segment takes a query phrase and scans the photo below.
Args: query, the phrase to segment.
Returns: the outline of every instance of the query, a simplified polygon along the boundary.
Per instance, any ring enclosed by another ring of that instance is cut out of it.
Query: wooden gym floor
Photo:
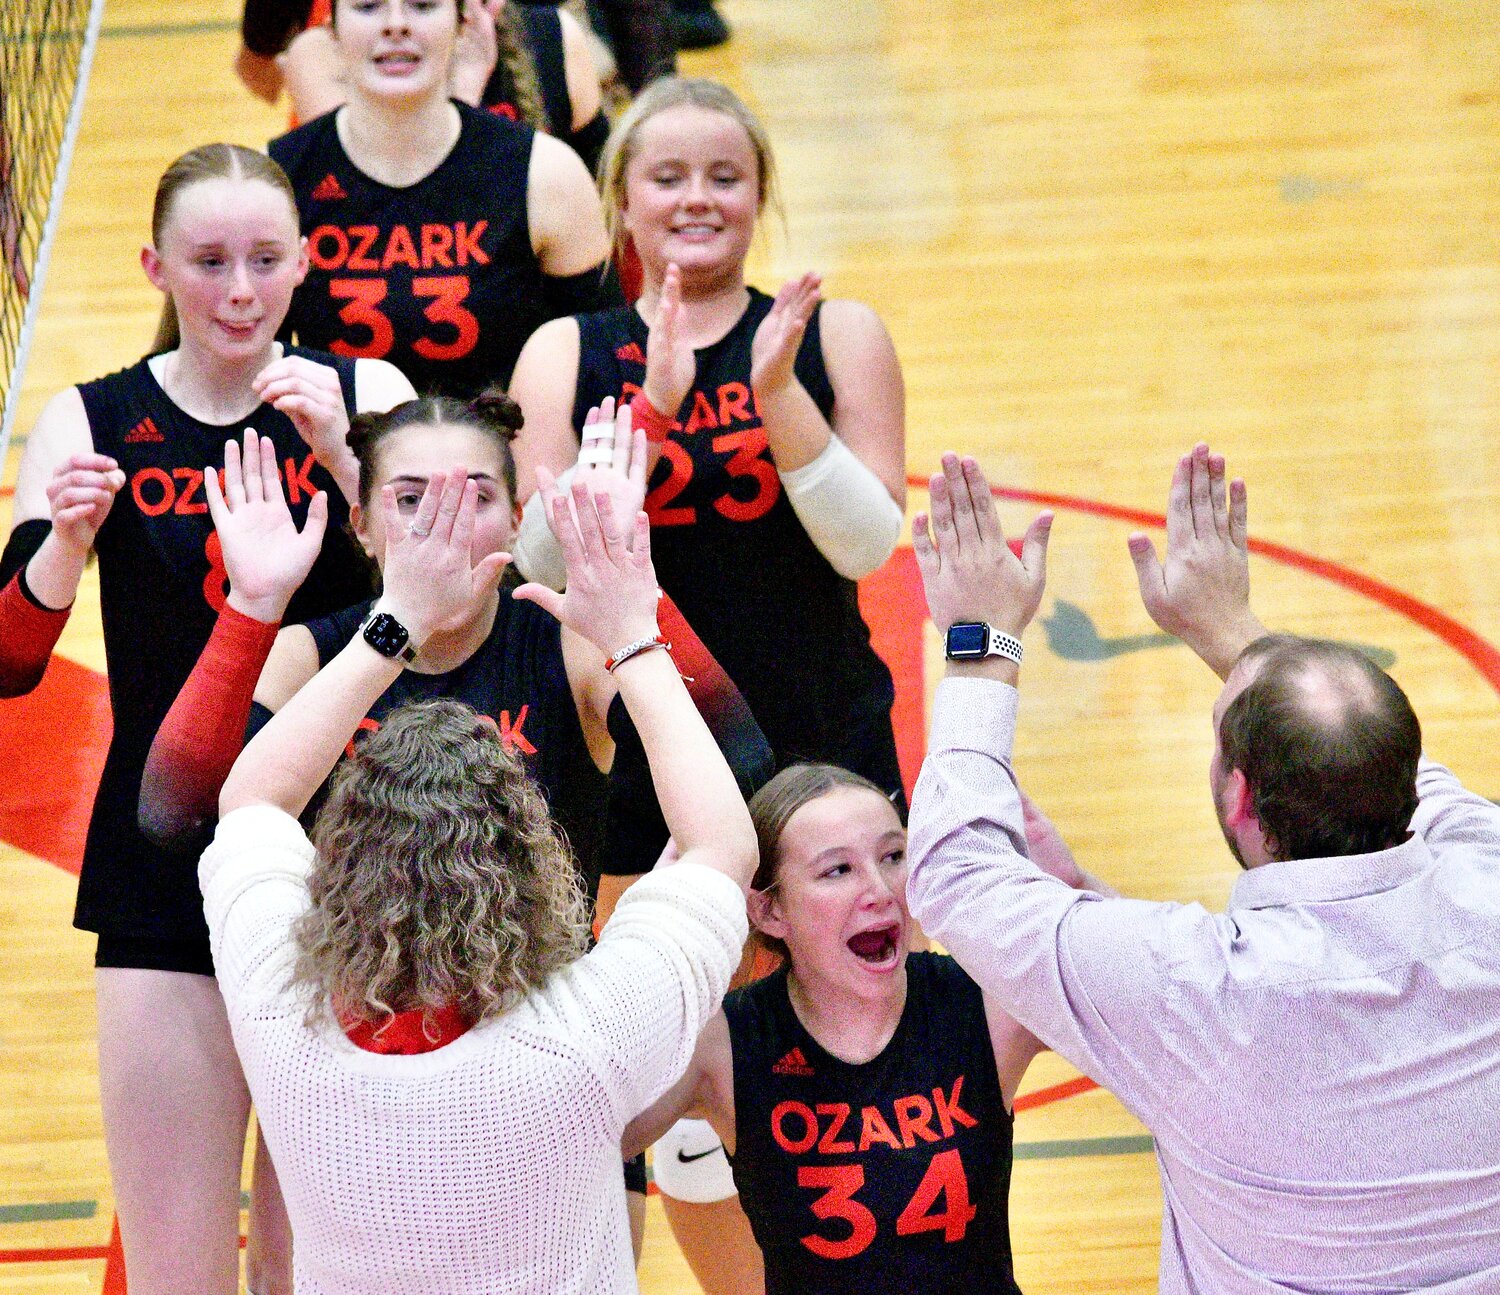
[[[1383,654],[1424,720],[1427,748],[1478,790],[1499,797],[1500,483],[1500,166],[1500,4],[1351,0],[922,0],[723,0],[735,41],[684,66],[729,80],[764,114],[778,149],[790,217],[760,251],[761,283],[815,266],[833,293],[873,302],[893,329],[909,382],[910,472],[921,478],[947,446],[974,452],[1013,493],[1006,521],[1022,525],[1039,495],[1059,496],[1048,599],[1030,643],[1017,767],[1088,865],[1132,895],[1222,903],[1237,872],[1219,839],[1206,790],[1214,680],[1181,648],[1155,635],[1135,596],[1124,536],[1161,510],[1173,457],[1204,437],[1249,481],[1257,607],[1270,625],[1355,640]],[[122,1291],[93,1060],[92,940],[70,929],[73,875],[107,721],[95,594],[86,589],[40,696],[0,707],[0,1292]],[[285,119],[249,98],[230,74],[238,7],[229,0],[111,0],[22,401],[21,434],[51,391],[133,361],[149,342],[158,302],[135,264],[156,176],[175,154],[214,137],[261,144]],[[1145,1132],[1105,1093],[1083,1090],[1066,1064],[1045,1056],[1028,1081],[1033,1103],[1019,1115],[1012,1214],[1019,1280],[1028,1292],[1141,1292],[1154,1289],[1160,1194]],[[900,681],[904,755],[918,757],[924,694],[938,668],[907,552],[865,590]],[[655,1205],[641,1281],[648,1293],[694,1290]]]

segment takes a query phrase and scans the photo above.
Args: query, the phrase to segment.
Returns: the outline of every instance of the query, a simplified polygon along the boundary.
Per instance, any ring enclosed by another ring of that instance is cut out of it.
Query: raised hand
[[[381,495],[386,541],[380,608],[391,613],[405,626],[417,648],[435,631],[467,620],[494,591],[511,555],[504,552],[491,553],[475,563],[472,556],[472,541],[478,502],[478,484],[462,469],[431,475],[410,525],[400,516],[393,486],[383,486]]]
[[[613,397],[606,397],[602,403],[588,412],[581,438],[582,443],[575,478],[582,480],[592,494],[605,493],[610,496],[614,517],[631,518],[643,506],[646,490],[648,447],[644,429],[632,431],[632,416],[629,404],[621,404],[617,410]]]
[[[319,462],[337,478],[351,460],[345,439],[349,429],[349,419],[338,374],[333,368],[302,357],[285,355],[265,366],[253,380],[252,387],[261,400],[288,416]]]
[[[913,543],[933,622],[942,633],[958,621],[982,621],[1017,638],[1036,614],[1044,588],[1046,552],[1053,515],[1049,510],[1038,515],[1026,532],[1019,559],[1005,539],[987,480],[975,459],[944,453],[941,472],[930,479],[930,514],[918,514],[913,523]]]
[[[674,418],[691,388],[696,374],[696,354],[684,336],[680,269],[672,262],[666,270],[654,320],[648,331],[646,371],[642,391],[653,407],[668,418]]]
[[[794,365],[806,328],[821,297],[821,277],[810,272],[784,284],[779,291],[768,314],[758,327],[752,342],[751,385],[758,398],[764,399],[779,392],[794,380]]]
[[[278,474],[274,443],[248,428],[243,435],[243,450],[232,440],[226,443],[223,487],[212,464],[205,468],[204,481],[209,509],[217,532],[231,587],[226,603],[245,616],[265,622],[277,622],[316,561],[326,528],[329,507],[326,493],[319,491],[310,502],[306,522],[299,532],[287,506]]]
[[[1167,558],[1160,562],[1149,537],[1137,531],[1127,541],[1146,610],[1161,629],[1180,638],[1224,679],[1243,648],[1266,631],[1250,609],[1246,487],[1238,478],[1225,487],[1225,459],[1201,443],[1178,461],[1171,483],[1167,515]]]
[[[114,458],[94,453],[71,456],[57,467],[46,488],[54,535],[59,543],[76,555],[85,557],[92,548],[94,541],[126,479]]]
[[[562,595],[542,584],[530,583],[515,591],[514,597],[535,602],[567,627],[587,639],[607,657],[626,645],[657,634],[658,589],[650,555],[650,527],[645,513],[637,511],[629,524],[617,518],[609,493],[590,491],[585,480],[575,476],[569,495],[560,492],[550,474],[539,468],[539,487],[546,505],[549,522],[563,552],[567,568],[567,590]]]

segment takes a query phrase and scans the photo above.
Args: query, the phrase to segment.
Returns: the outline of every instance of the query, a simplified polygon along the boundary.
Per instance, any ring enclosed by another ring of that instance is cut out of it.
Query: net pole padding
[[[34,332],[52,248],[58,226],[74,148],[81,124],[84,102],[94,54],[102,23],[104,0],[91,0],[75,83],[48,202],[48,206],[35,263],[30,272],[27,300],[8,387],[4,395],[4,410],[0,422],[0,465],[4,464],[15,419],[20,389]]]

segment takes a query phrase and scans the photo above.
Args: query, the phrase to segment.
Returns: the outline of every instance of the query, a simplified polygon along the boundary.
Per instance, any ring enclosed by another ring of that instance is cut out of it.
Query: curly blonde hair
[[[294,926],[295,981],[314,990],[308,1021],[331,1016],[341,1024],[382,1024],[396,1012],[457,1006],[473,1023],[504,1012],[585,950],[588,932],[587,906],[568,849],[551,822],[543,795],[489,721],[462,703],[440,698],[398,708],[341,763],[312,834],[318,857],[309,880],[311,907]]]

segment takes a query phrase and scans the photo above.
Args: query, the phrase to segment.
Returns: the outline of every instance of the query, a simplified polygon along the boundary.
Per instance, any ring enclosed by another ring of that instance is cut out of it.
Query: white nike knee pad
[[[734,1197],[737,1193],[727,1156],[718,1135],[705,1120],[685,1119],[677,1122],[654,1146],[652,1159],[655,1183],[664,1195],[689,1203],[708,1204]]]

